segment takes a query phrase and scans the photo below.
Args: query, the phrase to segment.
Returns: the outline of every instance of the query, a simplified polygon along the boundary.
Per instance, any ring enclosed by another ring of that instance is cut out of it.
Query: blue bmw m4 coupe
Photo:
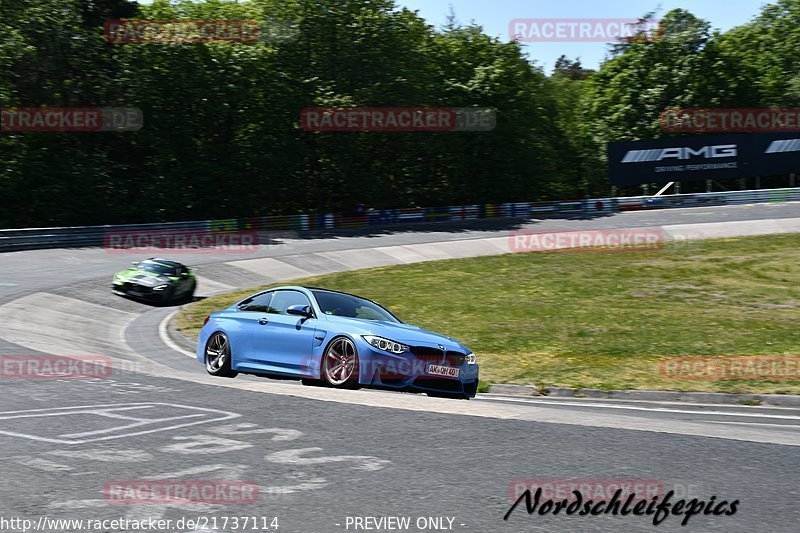
[[[434,396],[472,398],[477,392],[479,372],[475,354],[453,339],[404,323],[379,304],[354,295],[318,288],[287,286],[274,288],[253,295],[224,310],[208,315],[198,338],[196,357],[211,375],[230,378],[242,373],[277,378],[302,380],[304,384],[344,388],[366,387],[421,392]]]

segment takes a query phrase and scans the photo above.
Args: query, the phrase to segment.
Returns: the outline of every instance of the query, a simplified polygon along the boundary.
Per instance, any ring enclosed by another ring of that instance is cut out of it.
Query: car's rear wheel
[[[336,337],[328,346],[322,358],[321,376],[325,384],[335,388],[353,389],[358,388],[359,362],[356,348],[352,340],[346,337]]]
[[[221,332],[214,332],[206,343],[205,352],[205,366],[208,373],[214,376],[218,377],[235,378],[239,373],[231,369],[231,353],[230,344],[227,336]]]

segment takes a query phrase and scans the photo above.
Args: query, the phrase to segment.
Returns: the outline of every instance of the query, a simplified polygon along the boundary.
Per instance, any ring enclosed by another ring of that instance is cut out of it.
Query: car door
[[[253,352],[258,361],[267,371],[291,375],[307,375],[314,339],[316,318],[308,318],[301,316],[287,314],[288,307],[296,305],[312,306],[305,293],[295,290],[286,289],[275,291],[269,305],[269,312],[262,315],[258,320],[253,339]]]
[[[270,304],[274,291],[268,291],[253,296],[241,302],[236,312],[229,315],[236,323],[236,331],[234,336],[231,340],[232,358],[232,368],[243,371],[263,371],[264,356],[254,349],[253,340],[261,331],[263,326],[260,322],[266,323],[266,317],[270,310]]]
[[[192,282],[189,269],[185,265],[181,265],[179,271],[179,289],[177,292],[182,295],[187,294],[191,288]]]

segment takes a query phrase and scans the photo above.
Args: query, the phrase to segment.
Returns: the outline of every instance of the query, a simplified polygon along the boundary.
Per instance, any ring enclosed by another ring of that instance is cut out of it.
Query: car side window
[[[307,297],[302,292],[291,290],[283,290],[274,292],[274,297],[270,304],[271,309],[270,313],[283,314],[288,314],[287,310],[290,306],[299,305],[311,305]]]
[[[273,296],[274,292],[266,292],[268,293],[263,293],[250,298],[240,303],[238,307],[240,311],[248,311],[268,313],[273,312],[270,308],[270,302]]]

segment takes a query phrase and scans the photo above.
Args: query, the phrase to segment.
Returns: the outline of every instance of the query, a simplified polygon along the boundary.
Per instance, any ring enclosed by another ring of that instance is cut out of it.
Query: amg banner
[[[642,141],[608,142],[609,177],[611,184],[620,186],[647,183],[666,183],[672,181],[687,181],[777,175],[800,171],[800,133],[760,133],[756,134],[705,135]]]
[[[754,158],[753,165],[757,175],[765,176],[783,174],[794,172],[800,174],[800,133],[762,133],[753,135],[754,151]]]

